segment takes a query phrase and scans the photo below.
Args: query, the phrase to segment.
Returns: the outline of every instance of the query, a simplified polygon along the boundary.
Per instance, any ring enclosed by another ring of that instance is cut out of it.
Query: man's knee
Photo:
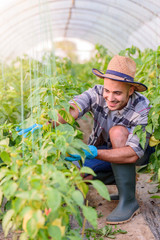
[[[117,148],[125,146],[126,142],[128,138],[129,132],[127,128],[123,126],[115,126],[113,127],[109,130],[109,133],[110,139],[112,146],[112,148]]]

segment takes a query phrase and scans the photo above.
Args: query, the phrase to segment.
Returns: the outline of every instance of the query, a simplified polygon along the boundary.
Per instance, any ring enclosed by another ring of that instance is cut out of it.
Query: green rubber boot
[[[138,214],[139,212],[139,206],[137,201],[135,197],[136,177],[135,168],[135,164],[117,164],[113,163],[112,166],[113,171],[115,178],[115,180],[117,187],[119,195],[119,202],[117,206],[111,213],[107,218],[106,221],[107,224],[118,224],[130,221],[133,216]]]

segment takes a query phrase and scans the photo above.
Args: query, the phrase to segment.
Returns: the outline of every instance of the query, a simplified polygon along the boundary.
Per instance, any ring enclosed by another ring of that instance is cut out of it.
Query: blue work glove
[[[18,135],[23,135],[24,138],[26,138],[29,132],[34,133],[35,130],[38,129],[39,129],[43,127],[43,125],[39,124],[35,124],[25,129],[22,129],[18,127],[16,127],[16,131],[18,132]]]
[[[96,157],[98,153],[97,148],[95,146],[91,145],[88,146],[91,152],[91,153],[84,149],[82,149],[85,154],[85,157],[89,159],[92,159]],[[69,161],[73,162],[71,161],[76,161],[81,160],[81,156],[77,154],[69,154],[70,156],[65,158],[65,160]]]

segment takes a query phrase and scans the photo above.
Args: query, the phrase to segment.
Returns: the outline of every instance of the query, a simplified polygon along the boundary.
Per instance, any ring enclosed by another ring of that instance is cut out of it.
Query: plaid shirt
[[[128,102],[126,106],[122,109],[117,111],[113,119],[113,126],[121,125],[127,128],[130,128],[130,133],[127,140],[126,145],[132,147],[132,148],[140,158],[144,155],[144,152],[148,144],[149,137],[147,139],[145,149],[143,149],[139,143],[139,139],[136,134],[133,135],[134,128],[138,125],[147,126],[148,114],[150,108],[149,105],[149,100],[144,96],[138,92],[134,92],[130,97]],[[79,107],[79,118],[83,116],[87,112],[91,111],[93,113],[94,121],[93,129],[91,134],[89,138],[88,144],[97,146],[97,143],[102,134],[101,134],[105,127],[109,110],[106,101],[103,97],[103,85],[95,85],[93,88],[86,91],[80,95],[74,97],[69,103],[76,103]]]

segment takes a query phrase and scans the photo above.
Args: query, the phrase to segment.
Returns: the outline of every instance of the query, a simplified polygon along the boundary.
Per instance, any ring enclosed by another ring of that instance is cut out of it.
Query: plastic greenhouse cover
[[[141,49],[148,48],[156,48],[160,42],[160,1],[154,0],[87,0],[5,0],[0,0],[0,59],[2,60],[14,58],[16,56],[24,53],[41,43],[53,41],[60,37],[65,38],[69,37],[74,38],[79,38],[94,43],[98,43],[102,44],[108,48],[109,52],[115,54],[122,49],[135,45]]]

